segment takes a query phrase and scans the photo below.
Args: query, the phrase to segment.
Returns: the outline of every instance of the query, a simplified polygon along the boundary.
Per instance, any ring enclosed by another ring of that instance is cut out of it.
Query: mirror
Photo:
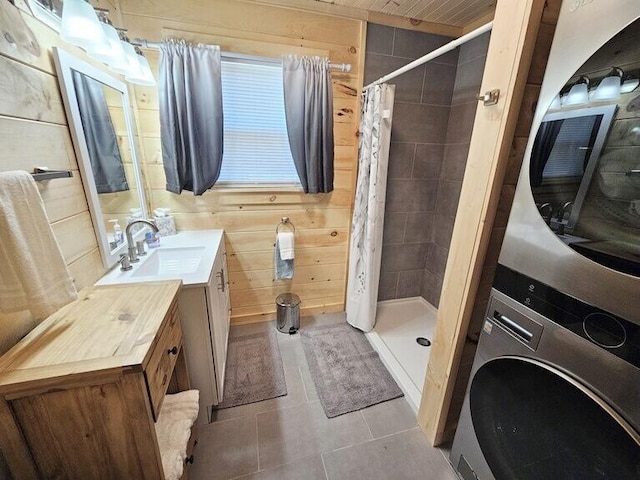
[[[97,239],[104,265],[109,269],[117,262],[120,254],[126,252],[125,228],[129,217],[148,218],[133,132],[129,98],[126,84],[59,48],[54,48],[56,66],[81,174]],[[143,235],[139,229],[136,236]]]
[[[638,87],[640,75],[640,20],[636,20],[604,45],[585,62],[565,85],[542,120],[531,152],[529,178],[534,201],[539,213],[549,228],[571,249],[596,262],[621,272],[640,277],[640,91]]]

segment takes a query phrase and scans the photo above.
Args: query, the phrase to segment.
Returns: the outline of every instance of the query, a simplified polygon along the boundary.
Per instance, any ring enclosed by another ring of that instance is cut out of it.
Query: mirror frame
[[[138,188],[138,198],[143,217],[148,219],[148,212],[138,157],[138,150],[134,137],[133,122],[131,118],[131,109],[127,85],[112,75],[95,67],[67,51],[57,47],[53,47],[53,53],[60,86],[74,147],[91,216],[93,225],[104,266],[109,269],[117,263],[121,254],[127,252],[126,236],[124,243],[112,251],[109,245],[107,231],[91,166],[88,148],[85,137],[72,76],[72,71],[78,71],[108,86],[121,93],[122,97],[125,123],[128,134],[134,175]],[[142,238],[144,232],[137,232],[134,239]],[[126,225],[121,225],[124,233]]]

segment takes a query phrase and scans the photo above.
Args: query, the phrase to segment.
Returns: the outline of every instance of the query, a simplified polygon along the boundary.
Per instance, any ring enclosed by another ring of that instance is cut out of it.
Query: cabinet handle
[[[175,346],[167,351],[167,353],[171,355],[171,354],[176,355],[177,355],[178,351],[178,347],[176,346]]]
[[[191,455],[185,459],[185,463],[192,464],[194,463],[194,456],[193,454]]]
[[[218,290],[225,292],[225,278],[224,269],[221,269],[216,275],[220,280],[220,285],[218,286]]]
[[[164,386],[166,384],[167,378],[167,374],[165,373],[163,377],[161,385]]]

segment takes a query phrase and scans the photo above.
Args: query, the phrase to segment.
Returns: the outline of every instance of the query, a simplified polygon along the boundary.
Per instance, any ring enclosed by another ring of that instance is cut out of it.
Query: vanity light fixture
[[[108,16],[108,10],[99,8],[94,9],[88,0],[64,0],[62,7],[62,15],[60,33],[62,39],[87,51],[89,56],[107,65],[112,71],[124,75],[126,81],[139,85],[152,86],[156,83],[148,62],[142,55],[140,51],[136,51],[123,31],[114,28]],[[47,0],[35,0],[40,3]]]
[[[588,90],[589,82],[589,78],[585,76],[581,76],[578,80],[571,88],[567,94],[562,97],[562,107],[585,105],[589,102],[589,94]]]
[[[590,93],[590,99],[594,101],[616,100],[620,97],[623,71],[617,67],[613,67],[610,73],[602,79],[596,88]]]
[[[95,10],[101,23],[107,42],[91,46],[87,49],[87,53],[93,58],[111,67],[112,64],[117,64],[119,60],[123,58],[124,52],[120,39],[119,34],[113,26],[108,16],[109,12],[105,9],[100,9],[96,8]]]
[[[96,12],[90,4],[84,0],[65,0],[63,4],[60,35],[63,40],[67,42],[87,50],[99,48],[103,48],[108,44],[108,40],[98,19]]]

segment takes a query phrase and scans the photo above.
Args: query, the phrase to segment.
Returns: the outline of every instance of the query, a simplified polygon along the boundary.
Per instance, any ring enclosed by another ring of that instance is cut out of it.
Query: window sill
[[[289,192],[304,193],[301,184],[289,183],[285,184],[285,183],[227,183],[222,182],[215,185],[211,190],[215,192],[228,192],[239,193],[262,192]]]

